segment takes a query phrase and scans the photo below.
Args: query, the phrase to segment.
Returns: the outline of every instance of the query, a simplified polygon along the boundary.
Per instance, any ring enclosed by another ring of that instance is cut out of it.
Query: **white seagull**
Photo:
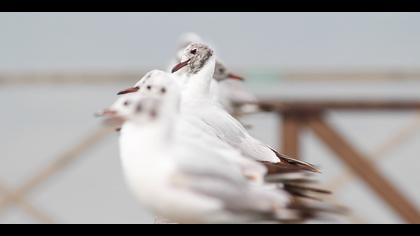
[[[212,128],[218,137],[227,143],[238,149],[246,156],[254,160],[271,163],[275,163],[280,166],[305,169],[309,171],[318,172],[317,168],[308,163],[301,161],[292,159],[279,153],[267,145],[251,136],[241,123],[233,117],[211,98],[210,90],[211,82],[212,81],[216,63],[216,58],[213,51],[207,45],[199,43],[192,43],[185,49],[180,63],[175,66],[172,71],[180,80],[185,81],[182,90],[183,95],[181,108],[183,113],[197,116],[205,123]]]
[[[238,116],[258,112],[259,108],[254,104],[258,101],[255,95],[250,92],[245,86],[243,82],[244,78],[233,73],[217,58],[213,79],[215,80],[211,82],[210,91],[211,97],[222,105],[224,109],[230,113]],[[181,58],[187,46],[192,43],[200,43],[207,44],[200,36],[195,33],[186,33],[181,36],[178,42],[176,57],[171,62],[168,71],[171,71],[174,66],[181,62]]]
[[[214,88],[215,92],[211,92],[217,97],[217,101],[222,105],[224,109],[232,115],[238,116],[255,113],[259,111],[259,108],[256,104],[258,101],[257,97],[246,88],[244,82],[244,78],[230,72],[224,64],[219,61],[216,61],[215,70],[213,77],[218,83],[218,87]]]

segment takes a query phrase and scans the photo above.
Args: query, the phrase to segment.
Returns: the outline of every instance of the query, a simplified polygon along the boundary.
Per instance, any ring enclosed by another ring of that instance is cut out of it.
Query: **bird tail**
[[[310,178],[311,174],[301,173],[291,173],[289,174],[281,174],[266,176],[264,180],[268,183],[274,184],[280,189],[285,191],[293,197],[310,199],[320,201],[322,201],[324,196],[332,194],[332,192],[328,190],[312,186],[318,182]]]
[[[335,205],[326,203],[322,203],[315,201],[307,200],[303,200],[299,199],[293,201],[285,208],[277,210],[274,215],[274,218],[276,222],[284,224],[291,224],[304,223],[310,220],[328,220],[330,221],[336,219],[334,216],[348,214],[348,209],[342,206]]]

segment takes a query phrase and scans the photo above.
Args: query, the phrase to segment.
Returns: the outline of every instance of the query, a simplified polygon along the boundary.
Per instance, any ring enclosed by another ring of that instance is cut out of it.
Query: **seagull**
[[[213,76],[214,80],[212,80],[210,90],[211,96],[215,101],[220,103],[221,106],[231,114],[238,116],[255,113],[259,111],[259,107],[255,103],[258,101],[255,95],[246,89],[243,82],[245,79],[228,70],[226,66],[222,63],[219,57],[216,62],[215,70]],[[181,62],[181,58],[184,52],[184,50],[190,43],[206,43],[198,34],[190,32],[182,35],[178,41],[178,44],[176,56],[171,62],[168,71],[171,71],[175,65]]]
[[[180,61],[171,71],[181,80],[185,81],[182,90],[183,97],[182,99],[181,112],[197,116],[205,123],[212,128],[218,137],[227,143],[241,151],[246,156],[254,160],[260,161],[264,163],[276,164],[285,168],[298,169],[302,169],[314,172],[319,172],[319,170],[309,163],[293,159],[276,151],[272,148],[251,136],[243,125],[220,106],[211,98],[210,88],[216,64],[216,57],[212,49],[206,45],[201,43],[193,43],[186,47]]]
[[[216,61],[215,70],[213,77],[218,83],[218,86],[214,89],[213,96],[217,97],[217,101],[222,105],[224,109],[232,115],[239,117],[243,115],[256,113],[261,110],[259,108],[256,104],[258,101],[257,97],[249,91],[246,88],[243,82],[246,79],[229,71],[225,65],[221,61]]]
[[[183,223],[233,223],[276,222],[281,223],[296,222],[310,216],[314,216],[322,207],[296,202],[289,193],[268,183],[255,184],[245,177],[240,165],[229,158],[222,156],[222,152],[214,151],[215,147],[208,145],[194,145],[199,142],[186,142],[176,134],[181,131],[178,126],[182,125],[182,117],[180,112],[181,92],[176,86],[173,76],[164,72],[153,71],[150,76],[149,81],[155,81],[154,85],[145,84],[147,93],[133,93],[122,97],[108,109],[106,114],[109,120],[125,121],[121,129],[120,142],[120,156],[127,184],[137,198],[143,205],[156,214],[174,222]],[[167,85],[163,85],[161,81],[167,81]]]

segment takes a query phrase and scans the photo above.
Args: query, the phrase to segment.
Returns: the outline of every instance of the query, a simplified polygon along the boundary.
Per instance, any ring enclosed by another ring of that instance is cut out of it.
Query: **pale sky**
[[[41,70],[137,70],[143,68],[164,68],[174,53],[177,37],[184,32],[195,31],[217,46],[216,51],[228,65],[236,67],[265,67],[298,69],[305,68],[326,69],[335,68],[420,68],[420,14],[416,13],[0,13],[0,71]]]

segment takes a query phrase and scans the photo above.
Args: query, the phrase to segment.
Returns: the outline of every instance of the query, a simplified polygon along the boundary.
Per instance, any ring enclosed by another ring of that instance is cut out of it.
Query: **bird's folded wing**
[[[212,107],[212,109],[204,109],[205,114],[201,114],[201,117],[206,117],[202,120],[207,124],[215,130],[219,138],[225,141],[229,144],[235,147],[239,146],[247,136],[247,131],[240,122],[226,112],[221,111],[221,109],[217,107]]]
[[[204,196],[208,198],[212,198],[222,203],[222,210],[235,216],[232,222],[236,220],[244,222],[266,220],[271,220],[275,217],[273,207],[275,201],[279,201],[279,205],[287,205],[289,200],[286,195],[279,194],[278,196],[274,196],[271,194],[256,188],[251,187],[248,183],[229,178],[224,175],[220,175],[215,173],[210,173],[182,171],[183,178],[178,187],[191,192]]]
[[[238,184],[246,181],[246,180],[242,173],[239,165],[230,159],[224,157],[210,147],[205,147],[198,145],[186,148],[180,147],[176,150],[179,155],[174,156],[177,166],[180,171],[185,174],[198,176],[203,175],[219,179],[225,179]]]
[[[252,212],[261,214],[262,213],[270,213],[272,209],[270,206],[270,201],[265,201],[262,196],[257,194],[250,190],[248,185],[245,185],[237,182],[224,179],[214,178],[213,176],[199,175],[189,175],[194,178],[194,181],[189,182],[188,187],[193,191],[206,196],[210,197],[215,198],[222,202],[225,210],[230,211],[234,213],[241,213]]]
[[[189,121],[184,119],[179,128],[180,129],[178,133],[180,137],[178,139],[183,145],[188,144],[191,149],[188,151],[194,150],[195,154],[201,156],[193,159],[196,160],[200,158],[201,162],[206,162],[208,156],[212,161],[216,161],[221,158],[223,162],[228,162],[232,165],[235,164],[249,177],[263,178],[264,174],[266,173],[266,169],[263,164],[252,161],[241,154],[241,152],[225,142],[218,138],[212,133],[208,133],[191,124],[195,120]],[[188,166],[193,163],[187,162]]]

